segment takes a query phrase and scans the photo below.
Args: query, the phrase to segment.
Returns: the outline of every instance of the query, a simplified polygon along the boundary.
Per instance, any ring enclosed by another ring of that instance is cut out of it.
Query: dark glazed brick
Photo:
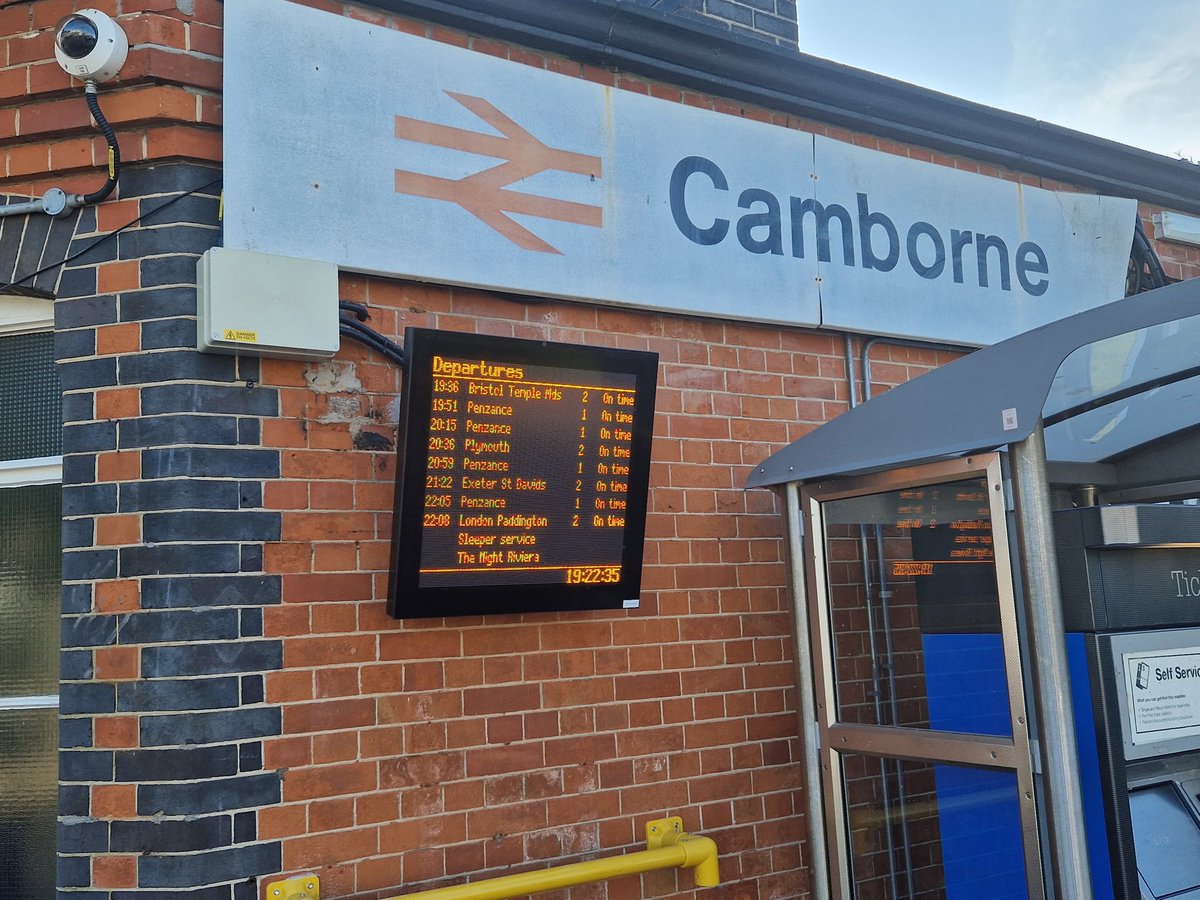
[[[243,738],[258,738],[279,735],[281,727],[281,713],[278,708],[262,707],[218,712],[186,713],[169,716],[142,716],[140,721],[141,746],[148,747],[211,744]],[[241,806],[256,805],[247,803]]]
[[[61,888],[80,887],[88,887],[91,883],[91,872],[90,859],[85,856],[69,857],[63,856],[56,859],[56,876],[57,886]]]
[[[141,604],[144,609],[159,608],[185,608],[207,606],[258,606],[279,604],[281,594],[281,577],[274,575],[227,576],[148,579],[142,583]]]
[[[80,209],[78,215],[73,233],[82,235],[87,234],[94,234],[97,230],[97,218],[95,206],[85,206]]]
[[[152,210],[175,198],[168,196],[155,196],[187,193],[211,182],[217,182],[205,191],[216,196],[221,190],[221,171],[217,169],[178,163],[124,167],[121,176],[121,195],[127,198],[142,197],[139,208],[141,215],[148,216]],[[205,192],[201,191],[191,196],[203,196]],[[150,217],[149,222],[157,221]],[[186,198],[178,202],[186,202]],[[172,204],[172,208],[180,204]]]
[[[58,366],[61,387],[64,392],[68,391],[117,385],[116,377],[117,367],[115,358],[103,358],[90,360],[62,362]]]
[[[119,257],[123,260],[131,260],[167,254],[201,254],[219,242],[220,232],[214,228],[179,223],[140,229],[123,233],[117,237]],[[196,261],[192,260],[193,274]]]
[[[116,779],[121,782],[141,782],[206,779],[235,776],[238,772],[238,749],[234,744],[184,749],[116,751]]]
[[[59,713],[63,715],[110,713],[116,711],[115,688],[113,684],[78,682],[60,684],[59,699]]]
[[[140,263],[140,282],[143,286],[190,285],[195,283],[197,259],[196,255],[180,255],[142,259]]]
[[[110,579],[116,576],[117,568],[117,555],[115,550],[98,550],[92,551],[73,550],[64,552],[62,560],[62,577],[64,581],[81,581]]]
[[[278,451],[270,450],[196,448],[173,448],[147,451],[142,454],[142,476],[147,479],[182,476],[203,477],[259,478],[268,479],[279,477],[280,463]]]
[[[278,394],[275,390],[258,387],[250,389],[242,385],[217,385],[169,384],[157,386],[149,386],[142,390],[141,412],[145,415],[178,412],[198,412],[269,417],[278,415]],[[194,323],[190,323],[194,339]]]
[[[257,419],[251,419],[247,418],[238,420],[238,444],[243,445],[257,445],[261,443],[261,422]]]
[[[78,854],[107,852],[109,842],[109,828],[107,822],[60,822],[58,826],[58,852],[62,854]]]
[[[120,384],[143,384],[152,385],[164,382],[197,380],[208,381],[232,382],[237,380],[236,358],[185,350],[169,350],[120,357]]]
[[[256,820],[256,812],[242,812],[234,815],[234,843],[240,844],[250,842],[256,839],[257,835]]]
[[[113,782],[113,753],[109,751],[87,750],[64,750],[59,753],[59,779],[63,782]]]
[[[282,644],[277,639],[214,644],[198,644],[183,646],[160,646],[144,648],[141,658],[143,678],[159,678],[278,671],[282,665]]]
[[[203,679],[165,680],[154,679],[123,683],[118,686],[117,710],[123,712],[171,711],[227,709],[239,707],[239,682],[235,676]]]
[[[116,485],[94,484],[83,484],[81,485],[67,485],[62,490],[62,511],[64,518],[84,516],[88,517],[116,512]]]
[[[56,360],[63,360],[80,357],[87,357],[95,355],[95,333],[91,328],[71,331],[56,331],[54,338],[54,352]]]
[[[264,677],[260,674],[242,676],[240,685],[242,705],[249,706],[262,703],[265,697],[264,690]]]
[[[175,318],[143,323],[141,331],[141,346],[143,350],[151,350],[196,347],[196,323],[194,319]],[[142,413],[147,414],[144,395],[143,396]]]
[[[168,893],[160,891],[145,892],[136,890],[128,891],[113,891],[110,895],[106,894],[102,900],[166,900],[233,900],[232,885],[219,885],[199,889],[175,891]],[[59,900],[77,900],[74,894]]]
[[[281,844],[276,843],[256,844],[191,855],[142,857],[139,862],[139,886],[160,888],[181,887],[212,881],[227,881],[250,878],[279,871],[281,867]]]
[[[61,621],[61,647],[66,648],[77,648],[107,646],[114,644],[116,640],[117,617],[108,615],[84,615],[82,616],[64,616]]]
[[[262,744],[258,742],[240,744],[239,757],[239,770],[244,773],[259,771],[263,769],[263,755]]]
[[[763,13],[756,13],[754,17],[754,27],[780,38],[790,41],[797,41],[797,26],[795,21],[790,21],[776,16]]]
[[[68,749],[91,748],[93,741],[92,722],[91,718],[62,718],[59,723],[59,749]]]
[[[165,545],[141,547],[129,547],[121,549],[119,570],[122,577],[191,573],[233,573],[238,571],[240,557],[238,546],[233,544],[211,544],[202,546],[192,545]]]
[[[263,617],[261,608],[240,610],[239,637],[260,637],[263,633]],[[257,700],[243,702],[261,702]]]
[[[91,613],[92,607],[92,584],[68,584],[63,586],[60,592],[60,600],[63,614],[66,615]]]
[[[94,521],[88,518],[63,521],[62,527],[62,545],[64,549],[91,547],[93,543]]]
[[[196,415],[165,415],[123,420],[119,424],[119,447],[124,448],[157,447],[181,444],[232,445],[237,442],[237,420],[231,417]]]
[[[97,295],[97,276],[95,267],[85,267],[81,268],[70,268],[63,271],[58,283],[58,297],[65,298],[93,297]]]
[[[184,821],[163,820],[159,821],[116,821],[112,823],[111,832],[112,851],[116,852],[137,853],[178,853],[226,847],[232,844],[232,816],[218,815]]]
[[[710,16],[718,17],[727,21],[747,25],[752,25],[754,17],[753,11],[745,5],[724,0],[706,0],[706,10]]]
[[[92,237],[78,239],[72,242],[68,251],[69,255],[80,254],[71,263],[83,266],[94,266],[100,263],[111,261],[117,259],[117,240],[98,240]]]
[[[194,287],[159,288],[122,294],[120,309],[120,321],[124,322],[153,320],[181,316],[195,316],[197,311],[196,302],[196,291]],[[194,346],[194,337],[191,346]]]
[[[242,548],[240,570],[249,573],[263,571],[263,549],[261,545],[244,545]]]
[[[197,610],[163,610],[128,614],[122,617],[118,632],[118,643],[126,645],[219,640],[233,640],[239,637],[239,619],[236,609],[201,609]]]
[[[138,786],[137,809],[139,815],[190,816],[241,809],[250,809],[279,803],[281,799],[281,778],[275,772],[224,779],[215,779],[186,783],[143,783]]]
[[[191,511],[148,513],[143,518],[143,537],[147,542],[208,541],[279,541],[281,531],[281,513],[239,511],[234,512],[214,511]]]
[[[83,817],[88,815],[90,811],[90,788],[86,785],[78,785],[67,784],[58,786],[58,815],[66,817]]]
[[[60,667],[60,678],[64,681],[89,680],[93,677],[93,653],[89,650],[66,650],[59,653]]]
[[[124,483],[119,486],[119,509],[123,512],[136,512],[178,509],[212,509],[235,510],[241,506],[240,483],[236,481],[181,479]]]
[[[89,484],[95,482],[96,466],[95,456],[89,453],[83,453],[63,457],[63,483],[67,485]],[[77,397],[82,395],[70,395],[70,397]],[[69,398],[63,398],[65,402]]]
[[[259,482],[242,482],[239,487],[239,507],[243,509],[261,508],[263,505],[263,485]]]
[[[154,225],[175,223],[209,225],[217,226],[221,223],[218,216],[219,199],[201,194],[194,194],[183,198],[165,209],[159,209],[164,201],[159,198],[141,200],[141,208],[144,215],[150,213],[143,220],[145,224]],[[221,185],[217,184],[211,189],[218,192]],[[201,179],[196,183],[203,184],[208,179]]]
[[[91,453],[116,449],[117,443],[117,422],[93,422],[91,423],[65,425],[63,429],[63,450],[65,454],[82,453]]]
[[[89,393],[76,393],[63,395],[62,406],[64,423],[88,421],[94,418],[93,394]]]

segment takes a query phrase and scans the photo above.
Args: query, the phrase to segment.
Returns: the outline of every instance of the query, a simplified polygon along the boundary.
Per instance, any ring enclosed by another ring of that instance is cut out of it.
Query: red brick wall
[[[281,385],[282,418],[264,424],[264,441],[284,447],[283,480],[267,486],[267,505],[283,510],[283,542],[266,547],[267,570],[284,572],[283,605],[266,611],[265,636],[283,636],[285,671],[267,677],[267,700],[285,704],[282,736],[264,748],[267,767],[286,767],[283,806],[262,812],[260,837],[283,837],[285,869],[323,868],[330,897],[423,882],[504,866],[626,848],[641,841],[645,820],[681,814],[688,829],[714,835],[724,853],[723,878],[759,880],[732,889],[731,896],[794,896],[804,888],[796,845],[804,830],[795,812],[799,774],[780,527],[772,494],[740,489],[751,464],[845,405],[840,343],[825,335],[549,302],[524,302],[474,292],[343,278],[343,295],[370,305],[373,327],[393,336],[415,326],[655,350],[660,364],[642,606],[638,611],[394,622],[384,612],[395,453],[353,451],[356,435],[368,430],[393,439],[398,372],[352,344],[328,365],[264,364],[264,386]],[[650,893],[675,890],[675,875],[646,876]],[[636,878],[610,887],[609,897],[642,896]]]

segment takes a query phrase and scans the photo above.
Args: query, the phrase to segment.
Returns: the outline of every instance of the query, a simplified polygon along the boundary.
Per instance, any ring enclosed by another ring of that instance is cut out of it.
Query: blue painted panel
[[[934,767],[947,900],[1016,900],[1027,896],[1017,783],[1014,773],[941,765]],[[926,685],[931,729],[1011,737],[1011,723],[1001,635],[985,634],[924,634],[923,639]]]

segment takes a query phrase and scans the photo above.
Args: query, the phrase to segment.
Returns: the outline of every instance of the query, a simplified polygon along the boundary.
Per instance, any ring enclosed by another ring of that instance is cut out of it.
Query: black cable
[[[115,133],[107,121],[99,107],[95,85],[89,82],[85,89],[85,98],[90,111],[105,138],[109,148],[110,156],[107,181],[98,190],[83,196],[83,205],[91,205],[106,199],[116,187],[120,172],[120,150]]]
[[[1162,287],[1175,281],[1167,276],[1156,252],[1143,227],[1140,215],[1135,218],[1135,243],[1141,243],[1146,266],[1150,276],[1150,288]]]
[[[348,336],[370,347],[403,367],[407,364],[403,347],[361,322],[355,319],[344,317],[339,318],[339,330],[341,334]]]
[[[351,301],[343,300],[339,300],[339,310],[352,312],[359,322],[365,322],[370,318],[368,310],[365,305]]]
[[[185,198],[211,187],[221,182],[223,177],[219,177],[180,194],[144,213],[116,229],[100,237],[80,250],[55,263],[50,264],[11,282],[0,285],[0,291],[10,287],[20,285],[46,272],[69,263],[82,256],[128,229]]]
[[[401,348],[397,345],[370,329],[361,330],[354,327],[357,323],[352,320],[341,318],[340,322],[339,331],[342,335],[363,344],[377,352],[403,368],[406,364],[405,357]]]

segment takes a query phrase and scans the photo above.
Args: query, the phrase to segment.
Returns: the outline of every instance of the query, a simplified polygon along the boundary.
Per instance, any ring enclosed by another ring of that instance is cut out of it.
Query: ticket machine
[[[1096,900],[1200,900],[1200,507],[1177,505],[1087,507],[1055,512],[1055,527],[1093,889]]]

